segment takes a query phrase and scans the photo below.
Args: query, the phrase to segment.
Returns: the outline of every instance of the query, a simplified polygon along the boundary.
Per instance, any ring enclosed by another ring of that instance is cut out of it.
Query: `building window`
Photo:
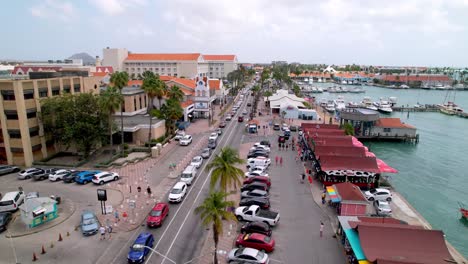
[[[173,71],[176,72],[178,70],[175,68],[173,68]]]
[[[39,134],[39,127],[32,127],[34,128],[30,128],[29,131],[30,137],[38,136]]]
[[[139,97],[139,109],[142,109],[143,107],[142,103],[142,99],[143,98]]]
[[[75,93],[79,93],[81,91],[81,87],[80,84],[74,84],[74,91]]]
[[[14,101],[15,99],[14,91],[12,90],[5,90],[1,91],[3,98],[6,101]]]
[[[170,73],[168,73],[168,76],[172,76],[172,74]]]
[[[12,138],[21,138],[21,135],[20,130],[8,130],[9,137]]]
[[[14,110],[5,110],[5,115],[8,121],[9,120],[18,120],[18,115],[16,111]]]
[[[391,132],[391,128],[383,128],[383,132],[391,133],[389,132]]]
[[[47,97],[48,95],[48,89],[46,88],[39,88],[39,97],[42,98]]]
[[[37,144],[39,145],[32,146],[32,151],[36,151],[41,150],[42,146],[41,144]]]
[[[21,148],[12,148],[10,149],[12,153],[23,153],[23,149]]]
[[[145,105],[144,103],[145,107],[147,107],[147,98],[145,93],[144,98]]]
[[[155,68],[155,71],[159,71],[159,68]]]
[[[33,118],[37,117],[37,112],[35,108],[33,109],[28,109],[26,110],[27,114],[27,118],[30,119],[28,118]]]
[[[33,99],[34,97],[34,90],[24,90],[24,98],[25,100],[29,99]]]
[[[69,85],[64,85],[63,90],[64,93],[70,93],[71,89],[71,86]]]
[[[60,88],[58,87],[53,87],[52,90],[52,94],[53,96],[60,95]]]
[[[177,73],[173,73],[175,74],[172,76],[177,77]]]
[[[134,99],[134,111],[138,110],[137,109],[137,101],[135,97]]]

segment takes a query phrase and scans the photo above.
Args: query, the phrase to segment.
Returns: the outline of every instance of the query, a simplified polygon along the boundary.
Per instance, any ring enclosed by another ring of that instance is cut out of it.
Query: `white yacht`
[[[376,111],[378,111],[378,109],[373,103],[371,99],[371,97],[366,96],[366,98],[365,96],[361,102],[361,104],[364,108]]]
[[[331,113],[335,112],[336,109],[335,108],[334,101],[330,100],[329,99],[325,107],[326,111],[330,112]]]
[[[342,79],[341,84],[347,84],[349,83],[345,80],[343,80]]]
[[[346,108],[346,104],[342,96],[338,96],[338,98],[333,101],[334,105],[336,111],[341,111],[345,109]]]
[[[388,114],[393,112],[393,109],[391,107],[391,103],[388,101],[381,98],[379,103],[378,104],[378,111]]]

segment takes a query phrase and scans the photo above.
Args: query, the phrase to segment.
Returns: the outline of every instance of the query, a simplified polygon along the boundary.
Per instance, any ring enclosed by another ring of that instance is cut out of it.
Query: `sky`
[[[306,0],[123,0],[18,0],[3,2],[0,12],[3,22],[0,28],[0,59],[36,60],[63,59],[79,52],[86,52],[93,56],[102,56],[102,49],[106,47],[127,49],[135,53],[186,53],[199,52],[205,54],[236,54],[240,62],[269,62],[276,60],[305,63],[387,65],[414,66],[468,66],[468,0]]]

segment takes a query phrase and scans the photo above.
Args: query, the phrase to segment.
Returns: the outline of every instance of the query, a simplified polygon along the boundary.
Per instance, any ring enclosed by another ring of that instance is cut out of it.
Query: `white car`
[[[203,158],[200,156],[197,156],[193,157],[193,158],[190,164],[190,165],[195,166],[197,169],[201,167],[199,166],[201,166],[203,162]]]
[[[254,177],[258,176],[269,177],[269,175],[263,171],[261,170],[253,170],[255,171],[246,172],[245,175],[246,178]]]
[[[370,191],[365,191],[364,194],[367,200],[371,201],[378,200],[382,201],[386,201],[390,202],[392,199],[392,195],[390,191],[390,190],[382,188],[377,188],[373,189],[368,190]]]
[[[385,201],[381,201],[378,200],[374,201],[374,206],[377,214],[380,215],[384,216],[388,216],[392,214],[392,211],[389,202]]]
[[[49,176],[48,177],[50,181],[54,181],[63,180],[63,177],[71,173],[71,171],[63,169],[61,169],[49,174]]]
[[[267,254],[263,252],[256,249],[250,248],[233,248],[229,253],[227,257],[228,262],[230,263],[236,261],[236,263],[245,263],[262,264],[269,263],[269,258]]]
[[[232,118],[231,115],[227,115],[225,119],[225,121],[231,121]]]
[[[168,199],[169,202],[175,202],[177,203],[182,201],[182,200],[185,196],[187,192],[187,184],[184,182],[177,182],[174,186],[169,194]]]
[[[112,181],[117,181],[119,178],[119,174],[115,172],[107,172],[103,171],[105,172],[101,172],[93,176],[92,182],[95,184],[103,185],[104,183]]]
[[[248,114],[247,111],[244,110],[242,113],[242,115],[247,115]]]
[[[267,166],[262,166],[258,165],[256,166],[247,168],[249,169],[249,172],[257,171],[260,172],[265,173],[268,168]]]
[[[186,135],[184,136],[179,140],[179,144],[182,146],[187,146],[191,144],[192,142],[192,136],[190,135]]]
[[[185,135],[185,131],[180,130],[179,132],[178,130],[174,139],[177,141],[184,137]]]
[[[210,134],[209,139],[210,140],[215,140],[216,141],[218,137],[218,133],[216,132],[214,132]]]
[[[269,153],[270,152],[270,148],[266,146],[260,145],[256,146],[255,146],[251,148],[250,147],[250,151],[261,150],[265,151]]]

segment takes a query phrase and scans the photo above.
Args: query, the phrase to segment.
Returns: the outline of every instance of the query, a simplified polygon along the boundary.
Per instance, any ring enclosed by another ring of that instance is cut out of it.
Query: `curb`
[[[69,201],[70,201],[71,204],[73,209],[72,210],[71,214],[70,214],[66,217],[60,221],[55,223],[52,225],[46,228],[41,230],[33,231],[27,233],[16,235],[11,235],[6,234],[5,237],[8,238],[14,238],[21,237],[41,232],[47,230],[60,224],[67,220],[74,214],[76,210],[76,206],[74,204],[70,199],[65,199]],[[16,217],[15,218],[16,220]]]

